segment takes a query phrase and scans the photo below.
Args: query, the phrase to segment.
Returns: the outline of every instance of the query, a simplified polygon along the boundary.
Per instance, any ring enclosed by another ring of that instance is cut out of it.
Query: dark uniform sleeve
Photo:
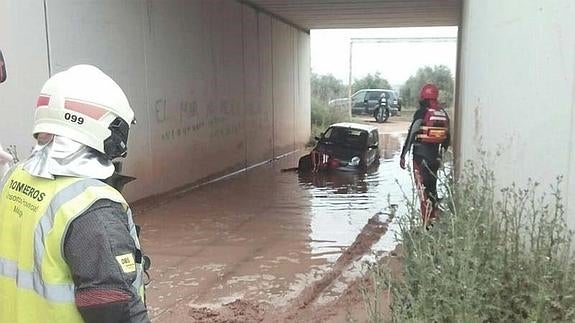
[[[76,304],[81,315],[87,323],[105,322],[109,323],[122,322],[150,322],[144,305],[132,284],[136,278],[136,272],[123,269],[116,257],[123,256],[130,254],[135,258],[136,248],[135,243],[129,233],[127,215],[122,206],[109,200],[99,200],[85,212],[71,223],[64,242],[64,255],[72,274],[75,285]]]
[[[402,150],[401,154],[401,158],[404,158],[411,148],[414,142],[418,131],[423,121],[425,110],[423,109],[418,109],[415,113],[411,124],[404,144]]]

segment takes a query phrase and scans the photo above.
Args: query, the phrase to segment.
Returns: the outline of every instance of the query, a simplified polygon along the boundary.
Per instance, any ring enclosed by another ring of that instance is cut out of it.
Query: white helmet
[[[127,154],[127,144],[129,128],[134,121],[134,113],[125,94],[116,82],[96,67],[89,65],[76,65],[65,71],[52,76],[43,86],[37,105],[33,133],[36,137],[40,133],[47,133],[69,138],[99,151],[110,158],[123,157]]]

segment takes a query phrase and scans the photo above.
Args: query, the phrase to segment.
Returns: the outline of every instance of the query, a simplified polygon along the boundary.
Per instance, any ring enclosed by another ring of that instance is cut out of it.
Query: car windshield
[[[348,128],[333,127],[328,129],[322,138],[322,142],[329,144],[334,144],[343,146],[353,148],[361,149],[365,147],[368,135],[366,131],[356,129]]]

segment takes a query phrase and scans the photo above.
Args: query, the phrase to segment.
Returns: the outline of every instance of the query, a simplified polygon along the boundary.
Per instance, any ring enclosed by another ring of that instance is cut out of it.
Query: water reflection
[[[364,174],[343,173],[311,174],[300,175],[299,179],[301,187],[309,192],[311,196],[311,221],[310,244],[313,256],[335,261],[342,250],[350,245],[367,222],[370,217],[379,212],[385,212],[390,205],[400,205],[398,213],[406,213],[402,203],[404,198],[403,191],[409,192],[411,187],[411,180],[410,173],[398,167],[401,147],[405,134],[381,134],[380,139],[381,159],[379,165],[370,169]]]
[[[377,172],[377,167],[372,167],[367,173],[343,172],[338,172],[318,173],[316,174],[309,172],[299,174],[299,180],[302,185],[303,189],[310,189],[317,188],[332,189],[334,194],[345,194],[366,193],[368,189],[367,181],[365,180],[368,175]]]
[[[280,171],[298,164],[296,155],[253,169],[246,173],[193,190],[162,206],[137,215],[136,219],[143,228],[143,245],[155,264],[151,269],[152,282],[148,290],[149,307],[154,317],[159,317],[158,321],[168,321],[172,317],[168,309],[181,307],[184,318],[187,314],[183,305],[220,304],[240,298],[267,302],[280,305],[299,295],[303,289],[329,269],[344,249],[350,246],[369,219],[375,214],[386,210],[390,203],[402,205],[403,196],[400,186],[408,192],[411,187],[410,173],[399,168],[399,153],[404,134],[383,134],[380,139],[381,159],[378,165],[364,174],[343,173],[312,176]],[[376,246],[378,251],[393,248],[393,230],[397,222],[391,222],[390,231]]]
[[[401,152],[402,145],[406,137],[395,134],[381,134],[380,137],[380,143],[379,141],[381,155],[382,159],[387,160],[393,159],[397,154]]]

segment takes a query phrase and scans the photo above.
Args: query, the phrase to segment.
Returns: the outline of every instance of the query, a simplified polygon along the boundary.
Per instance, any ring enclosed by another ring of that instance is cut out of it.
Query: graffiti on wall
[[[219,138],[233,136],[237,136],[243,128],[243,118],[240,117],[242,113],[240,103],[233,101],[224,100],[220,101],[218,105],[213,104],[208,104],[207,114],[208,116],[208,122],[210,131],[209,134],[209,138],[213,140]]]
[[[208,102],[203,112],[199,103],[195,100],[182,100],[173,106],[167,98],[161,98],[154,101],[153,112],[155,119],[155,123],[161,126],[165,130],[160,131],[160,139],[165,142],[175,141],[189,137],[194,133],[206,128],[208,129],[208,136],[210,140],[214,140],[231,136],[238,136],[244,128],[244,120],[240,103],[236,101],[224,100],[217,102]]]
[[[155,121],[158,123],[162,123],[166,121],[167,117],[167,101],[164,97],[163,99],[159,99],[155,101],[153,109],[153,112],[155,116]]]
[[[161,125],[165,123],[169,123],[173,126],[160,132],[160,137],[162,141],[174,141],[179,139],[188,137],[193,133],[198,131],[205,127],[205,122],[199,118],[199,106],[197,101],[188,101],[184,100],[173,106],[169,106],[169,101],[165,98],[155,100],[153,110],[156,123]],[[173,125],[177,122],[177,127]],[[176,122],[170,122],[173,120]]]

